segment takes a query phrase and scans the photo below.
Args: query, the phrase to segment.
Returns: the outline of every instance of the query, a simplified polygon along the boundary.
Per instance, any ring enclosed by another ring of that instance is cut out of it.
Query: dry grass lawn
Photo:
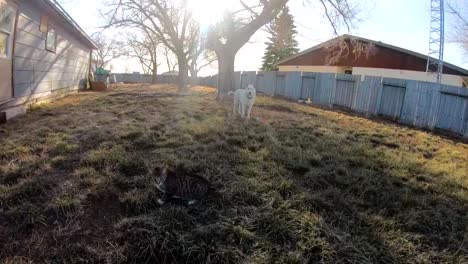
[[[177,96],[173,87],[158,86],[126,85],[104,93],[82,92],[34,109],[28,114],[0,127],[0,263],[93,263],[97,262],[120,263],[445,263],[468,263],[468,147],[466,143],[398,125],[316,108],[260,95],[253,110],[254,121],[244,122],[230,116],[230,106],[216,103],[214,90],[197,86],[187,96]],[[147,172],[148,168],[167,163],[211,180],[217,191],[200,203],[188,207],[176,201],[160,206],[155,202],[160,195],[153,185],[154,180]]]

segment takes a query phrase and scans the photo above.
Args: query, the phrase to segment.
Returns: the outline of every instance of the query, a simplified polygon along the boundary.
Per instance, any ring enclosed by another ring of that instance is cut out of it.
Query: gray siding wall
[[[33,1],[26,1],[24,0],[19,2],[19,13],[16,32],[14,59],[14,94],[15,100],[14,105],[22,104],[33,99],[51,95],[55,92],[59,93],[85,87],[89,63],[90,48],[83,44],[69,30],[63,26],[65,24],[54,14],[50,13],[50,10],[42,8]],[[49,25],[54,26],[57,36],[57,45],[55,53],[46,50],[45,45],[46,33],[39,31],[41,16],[46,14],[49,18]]]

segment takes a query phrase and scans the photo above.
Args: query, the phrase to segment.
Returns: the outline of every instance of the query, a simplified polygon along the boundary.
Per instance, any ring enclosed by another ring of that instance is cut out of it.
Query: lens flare
[[[222,19],[223,12],[231,9],[235,0],[229,0],[225,1],[217,0],[189,0],[189,8],[192,10],[194,18],[199,22],[202,28],[205,28],[215,24]]]

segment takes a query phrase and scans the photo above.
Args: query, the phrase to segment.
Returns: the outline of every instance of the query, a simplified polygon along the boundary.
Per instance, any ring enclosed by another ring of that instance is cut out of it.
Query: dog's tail
[[[233,91],[229,91],[228,94],[228,96],[234,95],[236,93]]]

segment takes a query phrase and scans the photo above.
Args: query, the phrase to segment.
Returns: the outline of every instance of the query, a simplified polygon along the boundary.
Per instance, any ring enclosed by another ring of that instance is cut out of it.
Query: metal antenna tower
[[[427,61],[426,72],[428,73],[435,74],[437,83],[441,83],[443,68],[444,41],[444,0],[431,0],[431,15],[430,28],[429,51]]]

